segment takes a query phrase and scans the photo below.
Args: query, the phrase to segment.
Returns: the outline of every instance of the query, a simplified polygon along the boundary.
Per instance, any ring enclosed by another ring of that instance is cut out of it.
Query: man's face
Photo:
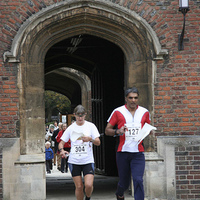
[[[65,131],[67,127],[67,125],[65,124],[63,124],[63,130]]]
[[[62,130],[62,124],[59,124],[59,130]]]
[[[130,93],[126,96],[128,97],[125,97],[126,102],[128,107],[132,109],[135,109],[137,107],[138,103],[138,94],[136,93]]]
[[[54,128],[50,128],[50,131],[53,132],[54,130]]]

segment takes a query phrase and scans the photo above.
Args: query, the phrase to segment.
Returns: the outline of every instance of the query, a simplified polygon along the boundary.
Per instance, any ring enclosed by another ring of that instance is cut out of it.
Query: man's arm
[[[108,123],[105,129],[105,134],[109,136],[119,135],[123,135],[125,133],[126,129],[126,128],[127,127],[123,126],[119,129],[113,129],[114,125],[113,127],[110,123]]]
[[[110,123],[108,123],[105,129],[105,134],[109,136],[114,136],[115,135],[115,131],[117,130],[113,129],[114,125],[113,127]]]

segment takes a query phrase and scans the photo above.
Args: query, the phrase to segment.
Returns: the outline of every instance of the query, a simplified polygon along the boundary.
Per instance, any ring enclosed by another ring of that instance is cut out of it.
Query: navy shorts
[[[81,165],[73,164],[69,163],[69,167],[72,177],[78,176],[82,176],[82,172],[84,177],[86,175],[88,174],[90,174],[94,175],[94,163],[92,163]]]

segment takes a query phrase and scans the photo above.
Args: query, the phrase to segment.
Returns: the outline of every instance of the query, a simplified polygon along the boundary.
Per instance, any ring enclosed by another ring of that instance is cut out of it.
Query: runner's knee
[[[133,178],[134,188],[137,188],[139,186],[143,186],[143,178],[139,176],[137,176]]]
[[[76,190],[81,191],[83,191],[83,185],[81,184],[77,184],[76,186]]]
[[[85,190],[88,190],[93,188],[93,184],[91,183],[85,183]]]

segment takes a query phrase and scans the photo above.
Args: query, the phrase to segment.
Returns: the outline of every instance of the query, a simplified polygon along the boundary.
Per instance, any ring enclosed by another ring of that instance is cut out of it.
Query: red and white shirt
[[[111,114],[108,120],[106,121],[108,122],[113,126],[117,125],[119,130],[122,126],[124,126],[125,125],[129,127],[129,131],[134,130],[138,130],[143,127],[145,123],[151,124],[150,123],[150,116],[149,112],[146,108],[139,106],[138,105],[134,115],[134,116],[130,113],[125,104],[123,106],[116,108]],[[119,141],[117,152],[142,152],[144,151],[144,147],[141,141],[139,145],[136,143],[138,142],[133,139],[130,138],[134,136],[132,134],[131,137],[127,134],[129,133],[127,131],[126,134],[121,135]]]

